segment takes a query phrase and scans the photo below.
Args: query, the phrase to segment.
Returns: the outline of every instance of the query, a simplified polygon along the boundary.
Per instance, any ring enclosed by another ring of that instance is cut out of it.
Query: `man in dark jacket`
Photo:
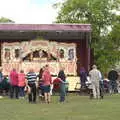
[[[84,67],[81,67],[80,70],[80,78],[81,88],[86,88],[87,75],[87,73]]]
[[[116,81],[118,77],[118,75],[117,70],[116,72],[113,68],[108,74],[108,79],[110,80],[109,84],[110,82],[109,87],[109,91],[112,95],[112,93],[117,93],[117,82]]]
[[[63,67],[62,66],[58,74],[58,77],[60,81],[60,100],[58,101],[63,102],[65,101],[65,97],[66,93],[65,86],[66,77],[64,71],[65,68]]]

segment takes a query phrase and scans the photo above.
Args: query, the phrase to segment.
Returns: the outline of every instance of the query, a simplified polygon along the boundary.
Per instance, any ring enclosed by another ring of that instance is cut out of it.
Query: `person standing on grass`
[[[52,78],[49,70],[49,66],[47,65],[46,64],[44,71],[42,75],[43,84],[44,94],[45,99],[45,103],[50,103],[51,102],[51,98],[50,89],[51,91]]]
[[[63,67],[62,66],[58,74],[58,77],[60,81],[60,100],[58,101],[63,102],[65,101],[66,90],[65,83],[66,77],[64,72],[65,68]]]
[[[14,96],[14,92],[15,94],[15,98],[18,99],[19,99],[19,93],[18,80],[18,74],[15,68],[13,68],[13,69],[10,73],[10,77],[9,75],[10,81],[10,98],[13,98]]]
[[[87,73],[84,67],[81,67],[80,70],[80,79],[81,89],[84,88],[86,88],[87,75]]]
[[[110,80],[109,83],[109,90],[110,94],[119,92],[117,90],[117,82],[118,74],[116,70],[112,69],[108,74],[108,79]]]
[[[25,98],[23,97],[25,96],[24,89],[26,85],[26,81],[25,74],[23,70],[22,69],[18,75],[18,81],[19,91],[19,95],[21,98]]]
[[[100,97],[100,89],[99,82],[102,78],[101,72],[98,70],[96,65],[93,65],[92,68],[92,70],[90,70],[89,75],[92,86],[93,94],[93,96],[96,100],[96,98],[99,99]]]
[[[36,103],[36,86],[37,76],[33,69],[31,68],[27,74],[26,76],[27,80],[27,84],[30,88],[30,93],[28,94],[29,102],[30,103]]]
[[[39,89],[38,90],[39,96],[44,97],[44,93],[43,84],[42,75],[44,71],[45,67],[43,65],[43,68],[41,68],[38,75],[38,80],[39,78],[38,83]]]

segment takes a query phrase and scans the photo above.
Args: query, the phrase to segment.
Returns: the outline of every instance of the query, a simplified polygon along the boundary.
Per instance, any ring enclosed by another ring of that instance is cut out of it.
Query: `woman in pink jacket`
[[[15,68],[14,67],[10,73],[9,80],[10,78],[10,87],[11,85],[10,90],[10,97],[11,99],[14,98],[14,92],[15,94],[15,98],[18,99],[19,99],[18,92],[19,92],[18,81],[18,74]]]
[[[24,97],[25,96],[24,89],[26,85],[26,83],[25,74],[23,70],[22,69],[18,75],[18,79],[19,93],[20,97]]]

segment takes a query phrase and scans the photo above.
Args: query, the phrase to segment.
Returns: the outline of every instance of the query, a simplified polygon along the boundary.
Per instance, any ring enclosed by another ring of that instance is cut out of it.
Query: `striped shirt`
[[[28,74],[27,72],[26,78],[28,82],[28,84],[34,84],[35,83],[37,79],[37,75],[33,72],[29,72]]]

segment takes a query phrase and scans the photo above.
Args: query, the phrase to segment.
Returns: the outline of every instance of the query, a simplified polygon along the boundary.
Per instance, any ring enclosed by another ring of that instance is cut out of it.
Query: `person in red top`
[[[55,92],[60,92],[60,84],[61,82],[59,78],[55,78],[53,81],[53,86],[52,93],[55,94]]]
[[[50,86],[52,83],[52,79],[51,75],[49,71],[49,66],[47,65],[46,64],[45,69],[42,75],[43,85],[44,93],[45,101],[46,103],[50,103],[51,98],[50,91]]]
[[[24,87],[25,89],[26,83],[25,74],[23,70],[22,69],[18,75],[18,79],[19,93],[20,97],[24,98],[25,94],[24,91]]]
[[[10,77],[9,75],[10,81],[10,87],[11,85],[10,90],[10,98],[13,98],[14,96],[14,92],[15,94],[16,99],[20,98],[19,97],[18,95],[19,93],[18,80],[18,74],[15,68],[13,68],[13,69],[10,73]]]

